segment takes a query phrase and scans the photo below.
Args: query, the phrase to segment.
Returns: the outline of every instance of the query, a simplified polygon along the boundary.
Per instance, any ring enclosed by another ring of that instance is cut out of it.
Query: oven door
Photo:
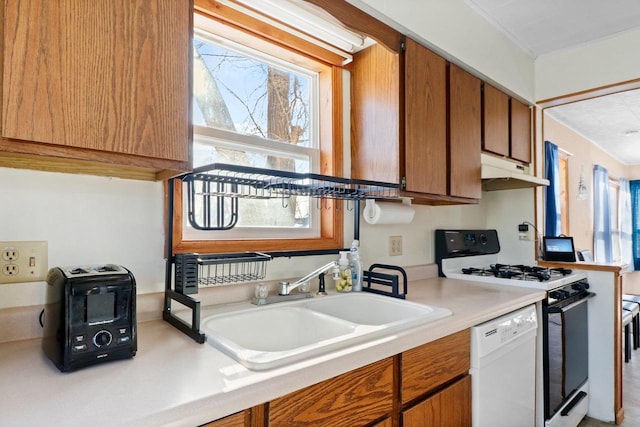
[[[567,304],[563,301],[547,307],[545,311],[546,317],[545,362],[545,419],[550,419],[560,408],[585,382],[588,377],[588,298],[595,294],[587,293],[584,298]]]

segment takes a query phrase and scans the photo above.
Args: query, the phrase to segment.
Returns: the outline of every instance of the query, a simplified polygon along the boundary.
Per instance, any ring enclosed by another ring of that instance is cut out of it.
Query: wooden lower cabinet
[[[471,426],[471,382],[468,373],[470,365],[470,330],[464,330],[459,332],[302,389],[206,425],[208,427],[321,427],[354,427],[467,426]]]
[[[375,421],[391,414],[393,409],[393,358],[388,358],[308,387],[269,402],[269,426],[312,426],[351,427],[368,425]]]
[[[438,392],[426,398],[425,400],[402,412],[402,422],[403,427],[421,427],[436,426],[459,427],[471,426],[471,375],[466,376]]]
[[[245,411],[230,415],[221,419],[205,424],[201,427],[243,427],[250,424],[245,421]]]

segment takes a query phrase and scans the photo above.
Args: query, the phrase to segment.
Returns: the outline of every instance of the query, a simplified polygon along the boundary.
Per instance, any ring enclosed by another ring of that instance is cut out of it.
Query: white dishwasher
[[[471,334],[472,415],[473,427],[534,427],[535,421],[536,350],[537,319],[535,306],[531,305],[474,327]]]

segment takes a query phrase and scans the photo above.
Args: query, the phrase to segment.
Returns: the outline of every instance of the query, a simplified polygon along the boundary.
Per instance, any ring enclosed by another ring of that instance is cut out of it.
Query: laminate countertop
[[[164,321],[151,321],[138,324],[138,353],[133,359],[111,362],[86,368],[70,373],[62,373],[43,355],[38,338],[0,344],[0,425],[7,426],[196,426],[214,420],[440,338],[541,300],[545,295],[544,291],[528,288],[491,285],[441,278],[410,281],[407,300],[450,309],[454,315],[428,324],[408,329],[391,337],[376,340],[279,368],[260,372],[249,370],[206,343],[198,344]],[[225,311],[249,307],[250,303],[235,303],[213,309]]]

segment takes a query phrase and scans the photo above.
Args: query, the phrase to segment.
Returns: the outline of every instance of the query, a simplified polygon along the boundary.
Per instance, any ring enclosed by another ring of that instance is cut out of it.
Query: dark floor
[[[625,413],[625,418],[621,426],[624,427],[635,427],[640,426],[640,349],[633,352],[631,361],[628,363],[623,363],[623,405]],[[579,425],[579,427],[593,427],[610,426],[613,425],[586,417]]]

